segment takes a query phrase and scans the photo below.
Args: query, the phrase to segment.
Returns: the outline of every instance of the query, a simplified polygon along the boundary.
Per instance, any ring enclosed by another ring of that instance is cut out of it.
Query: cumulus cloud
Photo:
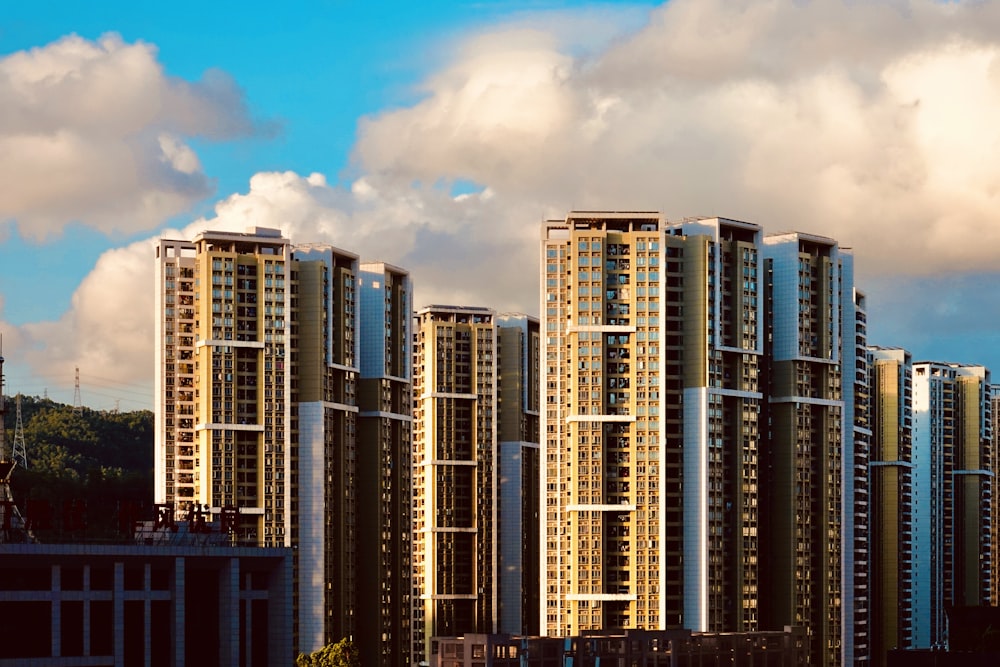
[[[586,57],[573,57],[545,26],[483,35],[465,46],[451,65],[428,79],[421,102],[364,120],[356,152],[360,170],[391,184],[427,183],[439,178],[468,179],[490,187],[509,201],[534,202],[536,209],[597,208],[657,208],[671,216],[724,215],[761,222],[769,230],[801,229],[831,236],[857,248],[863,274],[878,271],[933,272],[991,266],[1000,231],[989,213],[999,204],[1000,163],[991,158],[1000,142],[1000,128],[992,119],[1000,103],[1000,10],[985,4],[891,3],[676,1],[651,12],[647,26]]]
[[[0,194],[0,221],[15,220],[23,236],[41,240],[58,234],[65,225],[76,220],[106,233],[147,231],[212,193],[212,185],[186,140],[193,137],[220,140],[249,135],[261,129],[250,118],[242,92],[227,74],[209,70],[199,82],[188,82],[165,74],[153,46],[142,42],[129,44],[111,33],[94,42],[73,35],[43,47],[14,53],[0,59]]]
[[[994,215],[1000,195],[1000,126],[994,120],[1000,96],[1000,5],[992,3],[885,2],[674,0],[651,12],[644,26],[611,38],[602,30],[596,48],[580,48],[580,35],[566,29],[568,14],[547,14],[477,33],[461,44],[449,61],[423,81],[419,102],[362,119],[348,185],[330,184],[322,175],[272,172],[254,175],[247,192],[221,199],[212,214],[176,232],[186,237],[203,228],[279,227],[296,242],[326,242],[410,269],[417,287],[416,304],[448,302],[536,312],[539,223],[574,208],[663,210],[668,216],[721,215],[762,223],[768,231],[798,230],[830,236],[855,249],[859,279],[868,289],[872,342],[942,349],[941,341],[989,343],[999,323],[972,298],[955,298],[953,291],[997,280],[995,264],[1000,228]],[[117,298],[93,307],[109,320],[122,316],[142,343],[117,367],[125,378],[152,372],[152,255],[146,242],[103,257],[62,321],[29,332],[41,341],[76,340],[65,356],[88,354],[101,363],[120,363],[101,356],[102,337],[125,338],[82,311],[112,288]],[[175,105],[127,137],[112,133],[105,160],[145,139],[165,173],[180,184],[202,176],[196,158],[178,138],[191,133],[245,131],[245,127],[198,125],[205,113],[192,100],[218,99],[177,93]],[[68,141],[101,143],[99,133],[77,130],[44,134],[51,151],[70,151]],[[912,287],[949,304],[950,311],[929,311],[905,291]],[[133,183],[126,188],[134,211],[144,196],[169,196]],[[0,113],[0,142],[13,124],[10,111]],[[976,272],[977,278],[937,281],[935,275]],[[934,338],[901,339],[915,329],[935,332]],[[915,326],[913,318],[934,318],[934,326]],[[964,325],[972,320],[986,323],[976,331]]]

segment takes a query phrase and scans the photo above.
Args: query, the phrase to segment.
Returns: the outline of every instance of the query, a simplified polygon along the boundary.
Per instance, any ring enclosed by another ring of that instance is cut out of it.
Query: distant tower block
[[[26,457],[26,451],[23,427],[21,404],[21,395],[19,392],[16,398],[16,421],[12,451],[12,459],[20,464],[24,470],[28,468]]]

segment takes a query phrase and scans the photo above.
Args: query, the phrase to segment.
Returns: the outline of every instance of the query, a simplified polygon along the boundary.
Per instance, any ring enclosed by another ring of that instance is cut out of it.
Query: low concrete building
[[[0,667],[145,665],[149,667],[207,665],[245,666],[290,665],[295,661],[292,637],[292,549],[283,548],[256,548],[172,539],[163,541],[142,540],[130,545],[0,543],[0,611],[5,639],[0,645]]]
[[[807,637],[805,629],[787,627],[782,631],[765,631],[730,633],[692,632],[688,630],[627,630],[623,632],[591,632],[571,637],[528,637],[504,634],[471,634],[460,637],[433,637],[430,661],[430,667],[570,667],[627,666],[644,667],[692,667],[706,665],[717,667],[794,667],[807,665]]]

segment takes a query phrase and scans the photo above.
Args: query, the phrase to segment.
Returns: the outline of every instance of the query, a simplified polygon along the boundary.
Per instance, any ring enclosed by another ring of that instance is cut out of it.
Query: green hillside
[[[127,539],[126,528],[130,520],[152,516],[154,419],[152,411],[106,412],[84,409],[78,412],[71,406],[39,398],[21,397],[21,412],[28,468],[16,468],[12,481],[14,500],[24,516],[33,522],[33,533],[43,542],[83,539]],[[8,456],[14,442],[16,414],[14,397],[8,397],[5,424]]]

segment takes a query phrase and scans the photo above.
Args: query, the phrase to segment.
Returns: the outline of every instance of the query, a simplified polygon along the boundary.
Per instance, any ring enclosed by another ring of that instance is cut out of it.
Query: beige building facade
[[[356,254],[325,244],[294,245],[277,229],[253,228],[245,232],[204,231],[190,241],[162,239],[157,247],[155,501],[182,519],[197,510],[228,521],[236,543],[294,548],[294,614],[297,651],[310,652],[347,636],[359,644],[367,664],[408,665],[410,641],[410,354],[410,281],[406,271],[380,263],[362,264]]]
[[[655,212],[575,212],[543,225],[541,242],[542,406],[540,629],[550,637],[594,630],[687,628],[698,632],[748,632],[806,626],[812,664],[838,665],[867,657],[867,637],[852,634],[867,623],[866,512],[854,505],[867,499],[867,458],[854,455],[854,440],[867,438],[866,374],[864,297],[854,291],[852,255],[832,240],[805,234],[764,235],[759,225],[722,218],[701,218],[670,222]],[[852,452],[848,466],[843,464],[844,449]]]

